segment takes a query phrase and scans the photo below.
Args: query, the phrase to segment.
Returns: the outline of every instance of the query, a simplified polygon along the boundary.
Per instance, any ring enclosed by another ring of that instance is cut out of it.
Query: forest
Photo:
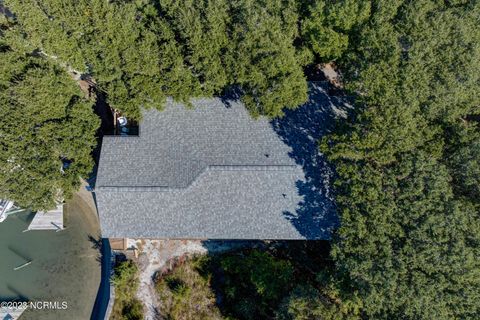
[[[117,0],[113,1],[95,0],[5,0],[0,19],[0,197],[15,200],[18,204],[35,209],[51,208],[59,197],[68,199],[79,186],[79,177],[88,177],[94,164],[91,154],[97,143],[96,135],[100,122],[93,110],[94,101],[85,96],[72,75],[81,74],[95,84],[95,89],[104,94],[109,105],[132,118],[141,119],[140,107],[161,109],[167,97],[186,103],[192,98],[218,96],[234,88],[253,117],[281,117],[285,108],[294,109],[307,100],[307,68],[322,63],[334,63],[340,74],[345,93],[356,98],[354,112],[345,120],[339,121],[335,131],[317,144],[337,170],[334,179],[336,203],[341,225],[331,242],[330,258],[334,262],[327,274],[321,273],[314,282],[319,287],[327,284],[335,293],[329,304],[313,290],[296,292],[298,305],[290,309],[287,319],[480,319],[480,100],[480,1],[471,0],[258,0]]]

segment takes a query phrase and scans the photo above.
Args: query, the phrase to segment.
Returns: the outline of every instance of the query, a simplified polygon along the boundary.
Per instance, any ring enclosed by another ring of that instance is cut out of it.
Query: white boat
[[[3,222],[6,218],[8,214],[7,214],[14,206],[14,205],[13,201],[6,200],[2,199],[0,199],[0,222]]]

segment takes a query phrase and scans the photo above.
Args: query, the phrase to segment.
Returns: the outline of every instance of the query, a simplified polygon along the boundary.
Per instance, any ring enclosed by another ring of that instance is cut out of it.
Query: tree
[[[459,124],[454,132],[450,137],[448,153],[447,159],[451,172],[454,183],[454,191],[460,196],[468,197],[473,201],[480,199],[480,132],[476,127],[478,124],[466,122]]]
[[[349,41],[349,33],[355,28],[367,20],[370,14],[370,1],[356,1],[352,0],[332,1],[325,1],[316,1],[308,7],[307,13],[302,22],[302,38],[305,43],[320,59],[327,62],[339,58],[347,49]]]
[[[324,294],[314,287],[310,285],[297,285],[284,300],[276,313],[276,320],[308,320],[312,319],[333,320],[340,320],[345,319],[356,320],[361,319],[359,315],[359,307],[361,303],[357,300],[345,301],[341,301],[337,299],[332,299],[332,297]]]
[[[181,51],[181,55],[185,64],[190,67],[197,86],[200,90],[194,93],[199,95],[210,96],[221,93],[224,87],[228,85],[230,81],[224,61],[224,55],[227,51],[230,44],[230,40],[228,34],[228,28],[230,21],[228,13],[228,2],[222,0],[200,1],[180,1],[164,0],[158,4],[160,9],[158,15],[167,23],[177,39],[177,44]]]
[[[136,264],[130,260],[122,262],[115,266],[114,270],[114,274],[111,280],[112,283],[115,287],[115,302],[112,310],[111,319],[117,320],[139,320],[144,319],[143,305],[135,296],[139,285],[138,276],[138,268]]]
[[[307,85],[302,70],[302,60],[293,43],[298,36],[297,24],[298,16],[294,1],[261,1],[239,0],[231,2],[223,0],[211,1],[161,1],[159,15],[175,34],[178,46],[181,50],[184,63],[189,67],[195,78],[195,82],[200,89],[194,93],[198,96],[209,96],[218,94],[232,86],[240,88],[243,93],[241,98],[253,117],[264,115],[270,117],[283,116],[283,108],[295,108],[306,100]]]
[[[293,43],[297,36],[297,16],[294,1],[271,0],[260,2],[241,0],[231,2],[223,0],[199,1],[186,1],[164,0],[157,2],[147,0],[135,1],[73,1],[39,0],[32,4],[19,0],[7,0],[6,4],[16,15],[14,30],[25,37],[16,37],[16,46],[21,41],[31,51],[38,50],[51,59],[76,70],[93,79],[99,89],[104,91],[111,106],[134,118],[141,118],[141,107],[162,109],[166,98],[171,97],[178,101],[188,103],[193,97],[207,97],[220,94],[231,86],[240,86],[244,93],[243,100],[253,116],[265,115],[269,117],[281,116],[283,107],[295,108],[306,100],[307,85],[302,72],[302,63]]]
[[[232,306],[231,311],[232,315],[243,319],[268,318],[272,312],[271,307],[277,305],[285,295],[292,288],[292,284],[294,268],[288,260],[277,259],[268,253],[257,250],[254,250],[245,254],[241,254],[226,256],[221,258],[220,265],[225,278],[222,290],[225,292],[225,302],[227,306]]]
[[[5,3],[17,16],[15,28],[24,33],[31,50],[39,50],[51,59],[70,67],[93,78],[99,89],[106,92],[108,101],[113,107],[134,118],[140,118],[140,107],[156,107],[161,109],[167,96],[170,95],[178,99],[187,99],[195,89],[190,83],[193,77],[178,57],[179,53],[173,34],[167,25],[159,23],[153,6],[143,1],[134,2],[130,1],[119,2],[115,1],[67,1],[43,0],[31,3],[15,0],[10,0]],[[176,80],[180,81],[181,85],[170,84]]]
[[[336,183],[337,202],[342,223],[335,241],[332,254],[336,261],[338,277],[362,298],[364,314],[371,318],[434,319],[477,319],[480,315],[480,284],[479,277],[480,263],[475,258],[480,252],[480,202],[474,194],[479,158],[476,145],[479,140],[478,118],[480,99],[476,87],[480,79],[478,70],[480,33],[474,28],[480,9],[478,2],[452,3],[426,0],[413,2],[393,1],[373,1],[368,25],[363,26],[341,61],[348,89],[357,94],[357,111],[350,121],[323,141],[321,147],[335,165],[338,175]]]
[[[431,159],[430,152],[414,152],[398,158],[399,164],[378,169],[372,164],[363,164],[363,169],[353,177],[349,172],[352,168],[346,163],[340,164],[339,170],[342,187],[348,190],[339,199],[342,209],[342,226],[339,233],[339,240],[333,250],[339,272],[345,275],[361,295],[366,313],[374,318],[383,317],[393,318],[402,317],[410,319],[446,319],[469,315],[474,318],[478,311],[478,290],[480,285],[474,276],[480,267],[474,257],[479,253],[478,240],[479,225],[478,208],[473,204],[455,199],[449,184],[450,178],[446,167]]]
[[[40,209],[51,209],[59,201],[70,198],[80,184],[80,176],[86,177],[91,171],[94,164],[90,153],[96,144],[95,133],[100,121],[93,112],[92,103],[84,98],[78,86],[63,69],[39,57],[25,55],[11,50],[5,43],[0,52],[0,124],[0,144],[2,151],[0,155],[0,198],[13,200],[23,207],[30,207],[35,210]]]
[[[232,82],[240,85],[244,92],[242,100],[253,116],[266,115],[270,117],[282,116],[284,108],[294,109],[307,100],[307,84],[299,60],[298,52],[292,43],[297,35],[296,22],[298,18],[294,1],[260,1],[240,0],[232,2],[232,41],[233,49],[229,58],[230,73],[234,78]]]
[[[134,298],[136,290],[139,284],[138,275],[138,267],[132,260],[127,260],[122,262],[115,266],[113,275],[111,281],[114,286],[125,290],[119,290],[118,295],[119,300],[126,301]]]

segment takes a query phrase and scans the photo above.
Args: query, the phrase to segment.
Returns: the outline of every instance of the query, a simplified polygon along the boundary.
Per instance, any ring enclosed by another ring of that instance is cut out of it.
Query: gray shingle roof
[[[242,104],[235,102],[226,107],[220,99],[201,99],[195,101],[193,109],[169,101],[164,111],[148,110],[144,112],[139,137],[106,136],[103,140],[95,190],[103,237],[158,238],[252,239],[305,239],[287,217],[286,213],[295,212],[302,199],[296,184],[305,179],[304,172],[289,155],[292,149],[283,142],[266,119],[253,120]]]
[[[167,189],[163,191],[145,191],[138,187],[135,191],[127,191],[99,192],[97,198],[102,227],[103,236],[112,237],[155,238],[260,239],[294,239],[302,238],[293,225],[281,215],[283,210],[294,209],[301,197],[291,192],[298,175],[294,170],[272,171],[267,170],[259,171],[207,170],[186,189]]]
[[[149,110],[144,112],[144,119],[140,127],[140,137],[104,137],[101,154],[101,164],[98,175],[100,186],[148,186],[187,187],[208,165],[241,166],[296,165],[288,155],[290,148],[282,142],[265,119],[257,121],[251,119],[244,107],[238,103],[226,108],[219,99],[204,99],[196,101],[194,109],[189,109],[179,104],[168,103],[164,111]]]

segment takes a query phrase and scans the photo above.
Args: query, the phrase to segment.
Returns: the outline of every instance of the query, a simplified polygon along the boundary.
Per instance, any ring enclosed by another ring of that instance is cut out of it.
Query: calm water
[[[65,230],[59,232],[51,231],[24,231],[33,217],[32,213],[26,211],[9,216],[4,222],[0,223],[0,300],[66,301],[68,306],[67,310],[41,311],[27,310],[21,319],[89,319],[94,302],[100,279],[100,273],[99,252],[95,240],[99,238],[98,223],[83,199],[77,196],[74,200],[65,206]],[[33,262],[29,265],[17,271],[13,269],[28,261]]]

